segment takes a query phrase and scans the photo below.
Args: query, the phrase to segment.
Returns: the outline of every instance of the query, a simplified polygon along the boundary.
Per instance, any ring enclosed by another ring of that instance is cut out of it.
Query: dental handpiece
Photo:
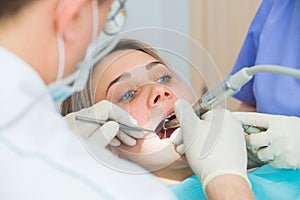
[[[292,76],[300,79],[300,71],[295,69],[287,68],[282,66],[270,65],[259,65],[248,68],[244,68],[232,75],[227,76],[222,82],[211,90],[207,92],[192,106],[196,113],[198,117],[199,117],[206,112],[211,109],[215,107],[230,97],[236,94],[241,88],[245,84],[252,79],[253,75],[259,72],[269,72],[277,74]],[[172,128],[176,128],[180,126],[176,117],[175,119],[163,121],[161,127],[165,130]],[[258,128],[246,125],[242,125],[245,130],[249,130],[249,132],[257,132],[261,130]]]
[[[206,112],[217,106],[224,101],[230,97],[234,95],[240,90],[241,86],[245,84],[247,82],[252,78],[252,76],[248,76],[248,74],[243,74],[243,80],[237,80],[236,76],[238,77],[242,76],[239,74],[234,74],[236,75],[229,76],[226,78],[219,84],[211,90],[207,92],[195,103],[192,106],[197,116],[199,117]],[[176,128],[180,126],[178,121],[176,117],[175,119],[169,121],[165,121],[163,127],[165,129]],[[243,72],[240,71],[242,74]]]

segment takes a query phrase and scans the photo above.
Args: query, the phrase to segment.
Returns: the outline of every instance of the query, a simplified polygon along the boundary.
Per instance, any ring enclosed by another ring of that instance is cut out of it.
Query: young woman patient
[[[82,93],[76,94],[65,101],[62,106],[62,114],[65,115],[91,105],[104,99],[112,102],[130,113],[133,118],[137,121],[139,126],[149,129],[154,130],[160,122],[174,112],[174,104],[177,99],[184,99],[191,103],[196,102],[191,92],[178,78],[174,72],[164,59],[158,55],[156,51],[145,44],[135,40],[122,39],[110,54],[103,59],[95,66],[91,75],[89,84]],[[167,181],[181,181],[193,174],[185,159],[176,152],[174,146],[169,140],[169,138],[174,130],[161,131],[155,135],[152,133],[145,133],[145,138],[137,140],[137,145],[133,147],[122,145],[118,147],[109,147],[114,153],[122,158],[130,160],[140,165]]]
[[[170,66],[160,57],[156,51],[147,45],[135,40],[122,39],[110,54],[96,64],[91,74],[89,83],[85,89],[81,92],[73,95],[62,104],[62,114],[64,115],[89,107],[102,100],[107,100],[112,102],[131,114],[137,121],[139,126],[154,130],[161,121],[165,119],[174,112],[174,102],[178,99],[184,99],[191,103],[196,101],[192,94],[190,89],[180,81]],[[152,133],[145,133],[145,138],[137,140],[137,145],[133,147],[122,145],[118,147],[108,147],[118,156],[131,161],[137,163],[168,183],[182,182],[181,183],[170,187],[179,199],[205,199],[201,184],[197,177],[192,172],[183,156],[179,155],[175,150],[174,146],[169,139],[174,130],[170,130],[166,132],[162,131],[154,136]],[[267,164],[249,173],[248,177],[252,185],[252,189],[258,199],[296,199],[300,198],[299,192],[300,186],[298,176],[299,170],[282,170],[274,168]]]

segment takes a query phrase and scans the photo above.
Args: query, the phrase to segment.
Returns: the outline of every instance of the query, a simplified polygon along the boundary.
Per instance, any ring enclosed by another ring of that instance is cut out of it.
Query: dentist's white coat
[[[60,199],[69,200],[116,199],[174,199],[173,195],[153,177],[146,173],[138,174],[132,174],[115,170],[102,164],[97,159],[105,160],[114,164],[125,170],[143,171],[140,168],[128,162],[122,161],[116,158],[109,152],[90,145],[98,154],[96,159],[87,152],[79,139],[69,131],[63,119],[57,112],[49,94],[45,94],[37,100],[36,98],[46,91],[46,86],[36,72],[26,63],[15,55],[0,47],[0,199],[7,200],[33,200]],[[10,125],[2,127],[9,121],[19,114],[30,102],[34,102],[30,109]]]

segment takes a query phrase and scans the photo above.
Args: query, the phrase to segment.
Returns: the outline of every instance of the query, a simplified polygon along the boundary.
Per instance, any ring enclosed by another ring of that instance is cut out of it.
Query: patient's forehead
[[[128,72],[133,69],[144,65],[148,63],[149,62],[157,60],[150,55],[144,52],[137,50],[128,49],[126,50],[119,50],[112,53],[106,56],[102,61],[98,63],[93,72],[101,76],[101,74],[104,75],[103,73],[106,72],[113,72],[116,70],[121,73],[126,72]],[[118,68],[116,69],[113,68]]]
[[[135,69],[140,67],[145,66],[149,63],[157,60],[148,54],[144,52],[137,50],[127,49],[129,50],[122,50],[116,51],[108,55],[100,62],[96,65],[93,71],[93,79],[92,77],[93,87],[97,90],[98,95],[103,92],[108,86],[111,80],[115,79],[117,77],[126,72],[130,72]],[[101,94],[101,99],[105,95]]]

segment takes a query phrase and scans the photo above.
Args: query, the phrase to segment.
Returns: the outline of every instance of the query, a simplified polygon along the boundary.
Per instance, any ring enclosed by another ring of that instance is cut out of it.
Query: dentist
[[[56,110],[54,101],[61,101],[74,91],[80,90],[85,81],[77,78],[84,78],[89,69],[79,69],[80,71],[74,74],[76,63],[84,58],[86,48],[104,27],[113,0],[13,0],[13,1],[0,1],[0,78],[1,84],[0,113],[0,180],[1,184],[0,193],[1,199],[115,199],[174,199],[173,195],[154,178],[147,174],[134,175],[127,173],[121,173],[103,165],[90,156],[76,136],[71,133],[63,119]],[[100,117],[104,120],[111,116],[113,107],[115,117],[128,124],[132,123],[127,116],[119,109],[106,102],[102,102],[97,107],[101,113]],[[110,122],[101,127],[96,134],[104,147],[118,132],[118,123]],[[100,156],[138,171],[139,167],[116,158],[103,148],[96,146]],[[108,32],[110,29],[112,24],[108,24]],[[75,81],[74,87],[69,86]],[[121,0],[116,3],[122,5]]]

